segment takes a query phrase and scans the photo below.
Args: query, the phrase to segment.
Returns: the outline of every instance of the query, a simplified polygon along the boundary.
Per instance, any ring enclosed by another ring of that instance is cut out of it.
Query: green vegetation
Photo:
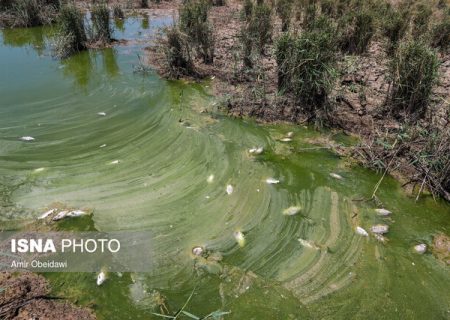
[[[413,20],[413,26],[412,33],[413,37],[417,38],[422,36],[428,31],[430,19],[432,15],[432,10],[429,4],[422,2],[417,5],[415,9],[415,14]]]
[[[390,71],[393,81],[390,100],[392,112],[395,116],[407,119],[412,116],[414,120],[423,116],[427,108],[432,88],[437,80],[439,63],[436,54],[426,45],[420,41],[411,41],[401,45],[398,50],[392,62]]]
[[[191,55],[191,50],[188,36],[182,32],[180,30],[177,26],[173,26],[164,29],[165,39],[161,47],[163,50],[165,58],[166,68],[170,77],[177,78],[184,75],[191,75],[195,74],[193,61]]]
[[[360,11],[352,12],[347,13],[339,22],[338,28],[339,30],[339,42],[341,49],[345,52],[352,54],[360,54],[366,51],[375,31],[373,14],[369,11],[364,9]]]
[[[278,0],[276,3],[276,10],[281,20],[282,24],[282,32],[284,32],[288,31],[290,23],[290,21],[292,17],[292,0]]]
[[[59,2],[54,0],[50,1],[42,0],[2,0],[0,7],[3,11],[2,18],[2,23],[9,27],[31,27],[49,24],[55,21],[59,8]]]
[[[202,58],[204,63],[212,63],[214,58],[214,36],[212,27],[208,20],[208,11],[210,7],[209,3],[205,0],[187,0],[181,7],[179,13],[179,29],[187,35],[199,57]]]
[[[124,13],[122,8],[120,4],[116,4],[112,7],[113,17],[116,19],[124,19]]]
[[[75,52],[85,49],[87,40],[83,14],[75,6],[69,5],[71,6],[66,6],[61,9],[59,19],[59,34],[54,49],[55,55],[62,58],[66,57]]]
[[[285,34],[281,36],[276,45],[276,57],[278,68],[278,87],[281,92],[290,93],[305,111],[315,116],[327,106],[327,98],[334,81],[334,72],[336,57],[334,38],[334,29],[331,24],[327,19],[322,17],[314,25],[310,31],[303,32],[299,37],[291,34]]]
[[[111,31],[110,22],[109,11],[108,7],[104,4],[98,4],[93,7],[91,11],[92,26],[92,30],[91,41],[98,41],[104,43],[111,43]]]
[[[431,43],[432,47],[438,48],[444,51],[448,50],[450,47],[450,10],[448,10],[444,16],[443,19],[433,26],[431,34]]]
[[[408,27],[409,21],[408,16],[408,12],[397,9],[390,7],[383,19],[382,27],[384,36],[386,36],[388,40],[388,47],[387,45],[388,52],[392,53],[396,50],[401,39],[404,37]]]

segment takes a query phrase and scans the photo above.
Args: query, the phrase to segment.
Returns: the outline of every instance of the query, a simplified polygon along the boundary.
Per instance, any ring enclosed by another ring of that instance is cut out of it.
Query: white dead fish
[[[100,144],[100,148],[103,148],[107,146],[106,144],[102,144],[101,146]]]
[[[204,250],[201,246],[197,246],[193,248],[192,249],[192,253],[196,256],[201,256],[203,254]]]
[[[75,211],[71,211],[65,216],[70,217],[78,217],[86,215],[88,215],[88,213],[82,210],[73,210]]]
[[[46,169],[42,167],[40,168],[38,168],[33,171],[35,173],[39,173],[44,171]]]
[[[237,231],[233,233],[235,234],[234,235],[235,239],[239,245],[240,247],[244,247],[245,245],[245,239],[244,235],[241,231]]]
[[[212,183],[214,180],[214,176],[212,173],[209,177],[208,175],[207,181],[208,183]]]
[[[278,184],[280,181],[274,178],[267,178],[266,181],[267,184]]]
[[[382,235],[380,234],[376,234],[374,235],[376,239],[377,240],[382,243],[385,243],[389,240]]]
[[[64,218],[65,218],[68,213],[69,212],[65,210],[60,212],[57,215],[51,219],[54,221],[58,221]]]
[[[118,160],[113,160],[115,161],[112,161],[108,164],[119,164],[120,161]]]
[[[57,211],[57,209],[52,209],[50,210],[49,210],[39,216],[38,219],[44,219],[48,217],[50,215]]]
[[[387,216],[391,214],[392,212],[383,208],[379,208],[381,209],[375,209],[375,211],[376,211],[378,215],[383,216]]]
[[[292,132],[288,132],[286,136],[289,137],[293,137],[294,133]]]
[[[24,136],[20,138],[20,140],[25,141],[34,141],[35,139],[34,137],[28,136]]]
[[[97,275],[97,279],[96,282],[98,286],[99,286],[105,282],[106,278],[106,273],[103,271],[102,271]]]
[[[357,226],[359,227],[356,227],[356,233],[362,236],[367,236],[369,235],[367,231],[361,227]]]
[[[344,178],[338,174],[334,173],[330,173],[330,175],[331,177],[336,179],[341,180]]]
[[[415,244],[414,249],[417,253],[422,254],[426,252],[427,250],[427,245],[423,243],[417,245],[416,246]]]
[[[291,138],[287,137],[283,138],[281,138],[280,141],[285,142],[290,142],[293,140]]]
[[[234,190],[233,186],[229,184],[229,185],[226,186],[226,192],[229,196],[230,195],[232,194]]]
[[[306,247],[307,248],[318,250],[320,248],[318,247],[311,241],[306,240],[299,238],[298,240],[302,246]]]
[[[379,234],[384,234],[388,232],[389,231],[389,227],[388,225],[380,224],[376,224],[378,225],[373,225],[370,229],[372,233]]]
[[[254,147],[250,149],[249,148],[249,152],[250,154],[254,154],[258,155],[262,153],[264,149],[262,148],[264,147]]]
[[[106,116],[106,113],[104,112],[98,112],[97,115],[102,116]]]
[[[283,215],[287,215],[290,216],[298,214],[301,210],[301,207],[297,206],[292,206],[288,208],[283,211]]]

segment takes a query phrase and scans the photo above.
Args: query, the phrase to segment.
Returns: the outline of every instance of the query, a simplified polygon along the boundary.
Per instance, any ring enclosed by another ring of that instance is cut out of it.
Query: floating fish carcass
[[[369,235],[367,231],[361,227],[357,226],[356,229],[356,233],[362,236],[367,236]]]
[[[233,186],[229,184],[229,185],[226,186],[226,192],[229,196],[230,195],[232,194],[234,190]]]
[[[299,238],[298,240],[302,246],[303,246],[310,249],[319,250],[320,248],[315,245],[313,241],[309,241],[304,239]]]
[[[266,181],[267,184],[278,184],[280,181],[278,179],[272,178],[267,178]]]
[[[250,149],[249,148],[249,152],[250,154],[254,154],[258,155],[264,152],[262,151],[264,150],[263,147],[254,147]]]
[[[284,211],[283,209],[283,215],[291,216],[294,215],[298,214],[301,210],[301,207],[299,206],[292,206],[288,208],[287,207]]]
[[[104,112],[98,112],[97,115],[102,116],[106,116],[106,113]]]
[[[244,235],[241,231],[237,231],[235,232],[234,233],[234,237],[240,247],[244,247],[245,245],[245,239]]]
[[[20,140],[25,141],[34,141],[35,139],[34,137],[30,136],[24,136],[20,138]]]
[[[44,219],[46,218],[57,211],[57,209],[52,209],[50,210],[49,210],[45,212],[38,217],[38,219]]]
[[[106,273],[103,271],[102,271],[97,275],[97,279],[96,282],[98,286],[102,285],[106,280]]]
[[[71,211],[67,213],[66,217],[77,217],[81,216],[88,215],[88,213],[82,210],[73,210],[75,211]]]
[[[291,131],[292,132],[289,132],[285,135],[290,138],[293,137],[294,133]]]
[[[202,255],[204,251],[203,247],[199,246],[195,246],[197,247],[192,248],[192,253],[196,256],[200,256]]]
[[[291,138],[287,137],[283,138],[281,138],[280,141],[283,142],[290,142],[293,140]]]
[[[212,174],[208,176],[207,181],[208,183],[212,183],[214,180],[214,175]]]
[[[52,218],[53,221],[58,221],[66,217],[69,212],[70,211],[65,210],[60,212],[57,215]]]
[[[389,229],[389,227],[388,225],[380,224],[376,224],[378,225],[373,225],[370,229],[372,233],[379,234],[383,234],[388,233]]]
[[[340,180],[344,179],[343,178],[341,175],[334,173],[330,173],[329,175],[333,178]]]
[[[378,215],[383,216],[387,216],[391,214],[392,212],[388,210],[383,208],[378,208],[380,209],[375,209],[375,211],[376,211]]]
[[[112,161],[108,164],[118,164],[121,162],[118,160],[113,160],[115,161]]]
[[[417,245],[416,246],[415,244],[414,249],[417,253],[422,254],[426,252],[427,250],[427,245],[423,243]]]

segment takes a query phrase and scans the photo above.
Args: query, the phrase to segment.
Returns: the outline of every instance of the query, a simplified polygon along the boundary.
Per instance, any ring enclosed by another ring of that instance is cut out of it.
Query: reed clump
[[[114,19],[124,19],[125,15],[121,5],[119,4],[115,4],[112,8],[113,15]]]
[[[106,4],[97,4],[92,8],[91,12],[92,26],[92,30],[91,41],[99,42],[104,43],[111,43],[111,37],[112,31],[111,31],[109,10]]]
[[[392,78],[392,86],[390,94],[390,105],[392,113],[398,118],[402,118],[406,120],[416,120],[424,115],[428,105],[433,87],[437,80],[439,63],[436,53],[423,42],[419,40],[414,40],[401,44],[391,64],[390,70],[390,74]]]
[[[188,36],[197,54],[203,61],[203,62],[208,64],[213,63],[214,57],[214,38],[213,29],[208,19],[208,12],[210,8],[210,4],[205,0],[187,0],[181,7],[179,13],[179,29]]]
[[[344,15],[340,20],[338,25],[339,33],[339,43],[342,51],[351,54],[360,54],[366,51],[375,32],[374,19],[373,13],[366,9],[362,9],[364,10],[352,11]]]
[[[327,18],[321,17],[311,26],[311,30],[303,32],[299,35],[287,34],[282,35],[278,40],[276,44],[276,55],[278,79],[278,88],[283,93],[292,94],[296,102],[300,104],[303,110],[315,116],[316,116],[327,107],[327,102],[328,96],[333,86],[335,75],[336,54],[334,38],[335,29]]]
[[[59,17],[59,33],[54,48],[54,54],[60,58],[64,58],[76,52],[86,49],[86,45],[87,39],[84,20],[82,12],[73,5],[62,7]]]
[[[4,0],[0,3],[0,7],[2,10],[1,19],[2,24],[7,27],[31,27],[45,25],[53,23],[56,20],[59,9],[59,1],[53,0],[49,1],[43,0]]]
[[[176,26],[172,26],[164,29],[163,31],[165,36],[161,47],[163,51],[165,59],[166,69],[170,77],[177,79],[182,76],[188,76],[195,75],[194,64],[192,59],[191,48],[189,42],[189,37],[185,34]]]

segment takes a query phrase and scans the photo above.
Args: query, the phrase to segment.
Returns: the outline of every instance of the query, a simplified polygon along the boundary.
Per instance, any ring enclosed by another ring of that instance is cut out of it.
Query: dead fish
[[[25,141],[34,141],[35,139],[34,137],[28,136],[24,136],[20,138],[20,140]]]
[[[293,140],[291,138],[287,137],[283,138],[281,138],[280,141],[285,142],[290,142]]]
[[[306,240],[299,238],[298,240],[302,246],[306,247],[307,248],[318,250],[319,250],[319,246],[318,248],[314,243],[314,242]]]
[[[230,195],[232,194],[234,190],[233,186],[229,184],[229,185],[226,186],[226,192],[229,196]]]
[[[388,225],[378,224],[373,226],[370,229],[372,233],[379,234],[384,234],[388,232],[389,231],[389,227]]]
[[[113,160],[115,161],[112,161],[108,164],[119,164],[120,161],[118,160]]]
[[[417,245],[416,246],[415,244],[414,249],[417,253],[422,254],[426,252],[427,250],[427,245],[423,243]]]
[[[278,184],[280,181],[274,178],[267,178],[266,181],[267,184]]]
[[[96,282],[98,286],[99,286],[105,282],[106,278],[106,273],[103,271],[102,271],[97,275],[97,279]]]
[[[286,136],[289,137],[293,137],[294,133],[292,132],[288,132]]]
[[[58,221],[64,218],[65,218],[68,213],[69,212],[65,210],[60,212],[57,215],[51,219],[54,221]]]
[[[356,233],[362,236],[367,236],[369,235],[367,231],[361,227],[357,226],[356,229]]]
[[[208,183],[212,183],[214,179],[214,175],[212,173],[209,177],[208,175],[207,181]]]
[[[254,147],[250,149],[249,148],[249,152],[250,154],[254,154],[258,155],[262,153],[264,149],[262,148],[264,147]]]
[[[102,144],[101,146],[100,144],[100,148],[103,148],[107,146],[106,144]]]
[[[44,219],[48,217],[50,215],[57,211],[57,209],[52,209],[50,210],[49,210],[38,217],[38,219]]]
[[[379,242],[385,243],[389,240],[383,236],[384,235],[378,234],[373,235],[375,236],[376,240],[380,241]]]
[[[201,246],[197,246],[193,248],[192,249],[192,253],[196,256],[201,256],[203,254],[204,250]]]
[[[376,211],[378,215],[383,216],[387,216],[391,214],[392,212],[383,208],[379,208],[381,209],[375,209],[375,211]]]
[[[106,116],[106,113],[104,112],[98,112],[97,115],[102,116]]]
[[[38,173],[43,171],[46,169],[44,168],[40,167],[42,168],[38,168],[33,171],[34,173]]]
[[[82,210],[73,210],[75,211],[71,211],[65,216],[70,217],[77,217],[81,216],[88,215],[88,213]]]
[[[297,206],[292,206],[288,208],[283,211],[283,215],[287,215],[290,216],[298,214],[301,210],[301,207]]]
[[[330,173],[329,175],[333,178],[340,180],[341,180],[344,178],[338,174],[334,173]]]
[[[244,247],[245,245],[245,239],[244,235],[241,231],[238,231],[234,232],[234,235],[235,239],[240,247]]]

